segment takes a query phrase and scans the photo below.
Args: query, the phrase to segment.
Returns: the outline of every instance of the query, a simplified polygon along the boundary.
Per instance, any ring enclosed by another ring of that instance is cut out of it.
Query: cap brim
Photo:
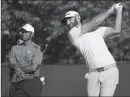
[[[32,32],[33,33],[32,31],[29,31],[23,28],[22,26],[20,29],[18,29],[18,32],[23,30],[26,31],[26,34],[27,32]],[[25,32],[24,32],[25,33]]]
[[[18,29],[21,30],[22,30],[22,29],[26,31],[28,31],[24,28],[22,27]]]
[[[22,27],[17,30],[18,32],[23,29]]]
[[[23,27],[21,27],[21,29],[20,27],[18,31],[23,30],[34,33],[34,32],[31,31],[26,29]]]
[[[67,23],[66,18],[68,17],[64,17],[60,20],[61,24],[65,24],[64,25]]]
[[[67,18],[75,16],[76,15],[69,15],[67,16],[62,18],[61,21],[62,24],[66,24],[68,22],[66,20]]]

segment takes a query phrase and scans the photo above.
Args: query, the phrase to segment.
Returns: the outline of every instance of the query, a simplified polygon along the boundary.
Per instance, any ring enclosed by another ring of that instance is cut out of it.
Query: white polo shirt
[[[72,44],[78,49],[79,49],[79,50],[85,59],[86,63],[89,68],[97,68],[112,64],[116,63],[113,57],[109,51],[103,37],[104,37],[104,34],[107,27],[101,27],[96,30],[92,32],[81,35],[81,26],[76,27],[72,28],[69,32],[69,37]]]

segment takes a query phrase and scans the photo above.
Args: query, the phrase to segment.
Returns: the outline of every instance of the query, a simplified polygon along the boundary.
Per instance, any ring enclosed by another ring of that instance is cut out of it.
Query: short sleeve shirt
[[[33,42],[31,44],[27,45],[26,46],[22,44],[14,46],[13,46],[11,51],[9,55],[9,60],[11,64],[16,65],[20,67],[29,65],[36,64],[41,65],[42,60],[43,56],[41,51],[40,50],[40,46],[39,46]],[[21,80],[33,78],[39,76],[39,69],[33,74],[25,74],[24,72],[22,77],[18,75],[17,74],[17,73],[14,74],[12,78],[12,82],[16,82]]]

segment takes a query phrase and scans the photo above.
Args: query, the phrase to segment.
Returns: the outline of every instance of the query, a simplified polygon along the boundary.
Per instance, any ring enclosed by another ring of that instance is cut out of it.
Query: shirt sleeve
[[[105,37],[105,35],[106,29],[109,27],[101,27],[97,29],[97,32],[102,34],[103,37]]]
[[[8,65],[16,65],[17,62],[16,61],[14,51],[15,51],[13,46],[11,50],[9,53],[9,62],[10,64]]]
[[[40,49],[40,48],[41,47],[37,48],[32,61],[32,64],[36,64],[41,65],[41,63],[43,59],[43,55]]]

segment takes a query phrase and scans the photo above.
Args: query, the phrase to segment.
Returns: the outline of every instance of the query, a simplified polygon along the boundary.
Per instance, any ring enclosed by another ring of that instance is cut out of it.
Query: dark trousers
[[[41,96],[42,85],[42,81],[41,83],[40,78],[32,78],[34,79],[25,80],[18,82],[16,82],[12,83],[10,88],[9,97],[17,97],[21,96],[22,97],[30,97],[37,96]]]

